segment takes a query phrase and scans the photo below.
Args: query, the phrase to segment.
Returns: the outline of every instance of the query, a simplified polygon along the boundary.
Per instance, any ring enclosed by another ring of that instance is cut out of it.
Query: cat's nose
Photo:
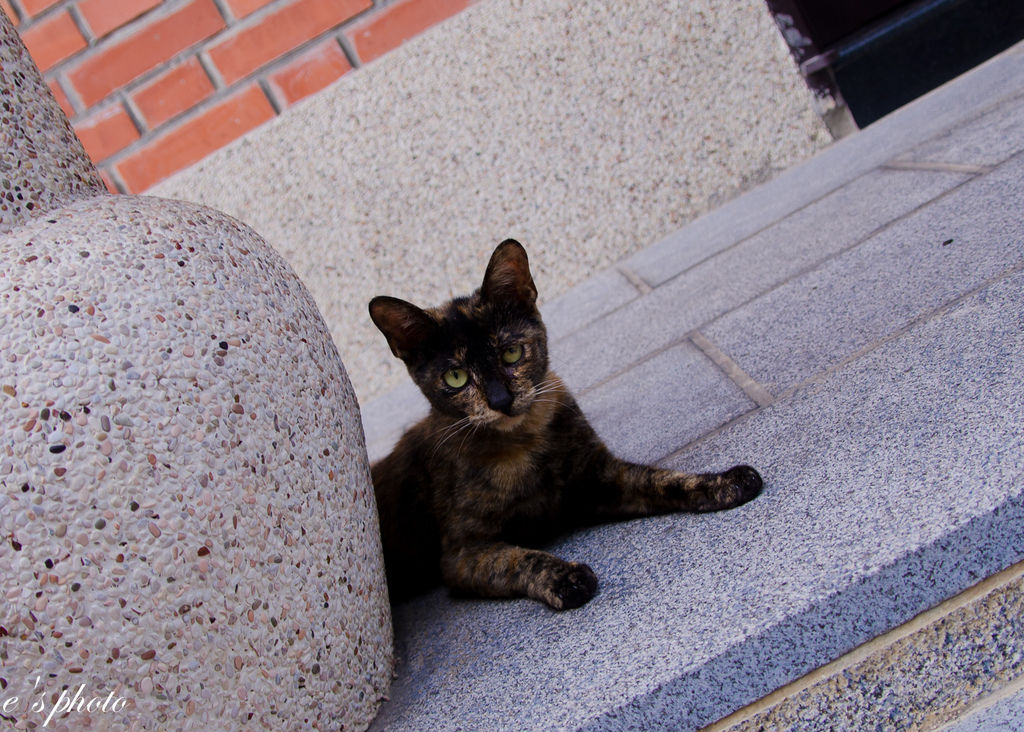
[[[503,383],[496,381],[489,381],[486,385],[485,389],[487,402],[491,409],[506,413],[511,406],[514,399],[512,395]]]

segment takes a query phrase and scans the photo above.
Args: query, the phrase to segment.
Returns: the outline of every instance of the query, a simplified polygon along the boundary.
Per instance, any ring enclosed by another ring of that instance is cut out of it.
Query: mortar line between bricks
[[[237,22],[241,19],[235,17],[229,6],[226,4],[225,0],[212,0],[214,5],[228,26],[233,23]]]
[[[979,285],[949,301],[919,315],[895,331],[856,350],[822,371],[806,378],[785,390],[775,397],[773,404],[778,404],[805,389],[820,385],[823,381],[851,363],[901,337],[914,328],[943,316],[967,299],[1007,278],[1024,271],[1024,261],[984,281]],[[757,407],[725,422],[661,458],[657,462],[669,461],[677,459],[690,449],[730,427],[743,421],[763,408]]]
[[[770,405],[774,400],[769,391],[748,374],[725,352],[698,330],[694,330],[689,336],[694,345],[704,353],[733,382],[753,401],[761,408]]]
[[[274,112],[275,116],[280,115],[287,106],[282,100],[278,98],[277,91],[266,76],[258,78],[257,83],[262,90],[264,94],[267,98]]]
[[[217,96],[217,92],[225,90],[228,86],[225,82],[219,70],[213,62],[208,56],[207,49],[203,48],[198,50],[195,56],[200,66],[210,81],[214,89],[214,94],[210,96]]]
[[[706,727],[702,732],[722,732],[831,677],[836,675],[844,669],[860,663],[874,655],[893,647],[899,642],[1024,576],[1024,562],[1018,562],[979,582],[932,607],[919,613],[904,623],[854,648],[830,662],[819,667]]]
[[[93,48],[98,40],[96,34],[82,14],[77,4],[67,6],[67,11],[81,34],[87,43],[87,48]]]
[[[139,133],[140,138],[152,130],[151,129],[145,119],[144,115],[140,112],[134,99],[130,95],[126,95],[121,99],[124,109]]]
[[[340,29],[332,35],[335,39],[353,70],[361,68],[363,65],[356,52],[353,44],[351,44],[348,38],[345,34],[343,30]],[[348,24],[343,27],[347,28]]]

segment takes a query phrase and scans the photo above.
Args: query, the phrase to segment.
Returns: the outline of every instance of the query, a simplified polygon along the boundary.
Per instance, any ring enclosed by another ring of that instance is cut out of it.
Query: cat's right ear
[[[427,313],[420,308],[403,300],[387,296],[376,296],[369,302],[369,311],[372,321],[385,336],[393,354],[397,357],[404,360],[412,353],[419,349],[437,329],[437,324]]]

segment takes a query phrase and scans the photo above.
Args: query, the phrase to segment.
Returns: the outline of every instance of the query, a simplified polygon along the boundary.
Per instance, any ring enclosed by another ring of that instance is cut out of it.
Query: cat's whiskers
[[[481,425],[479,422],[475,422],[471,421],[469,430],[463,438],[458,450],[458,454],[461,454],[464,447],[467,439],[477,431]]]
[[[442,445],[455,435],[464,430],[472,426],[472,416],[466,416],[455,421],[440,431],[439,438],[435,443],[431,454],[431,458],[435,455]]]

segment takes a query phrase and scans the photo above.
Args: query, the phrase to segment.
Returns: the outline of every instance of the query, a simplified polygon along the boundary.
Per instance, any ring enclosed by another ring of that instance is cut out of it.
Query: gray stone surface
[[[649,463],[662,459],[670,452],[757,406],[692,343],[685,342],[665,350],[599,387],[584,393],[579,400],[580,407],[596,427],[599,434],[616,455],[632,461]]]
[[[713,725],[709,732],[752,732],[805,729],[817,723],[815,728],[850,729],[934,730],[960,717],[981,697],[1006,694],[1024,683],[1024,654],[1020,653],[1024,638],[1024,563],[1019,563],[833,662],[763,700]]]
[[[6,13],[0,13],[0,88],[3,92],[3,104],[0,108],[0,235],[5,234],[46,211],[103,193],[106,189],[48,86],[38,72],[22,41]]]
[[[874,171],[861,177],[768,228],[692,268],[657,289],[569,336],[551,350],[556,368],[576,389],[588,388],[647,355],[678,340],[680,336],[745,303],[773,287],[852,246],[882,226],[938,196],[968,178],[963,174],[911,171]]]
[[[673,515],[599,527],[568,537],[552,547],[559,555],[591,564],[602,582],[596,599],[577,611],[560,615],[528,601],[453,600],[442,589],[395,608],[398,679],[374,729],[691,729],[714,721],[1024,558],[1024,355],[1022,159],[1001,142],[1024,86],[1022,46],[853,137],[826,172],[819,156],[775,181],[831,180],[831,186],[750,232],[745,227],[765,211],[763,188],[736,202],[738,237],[723,235],[711,257],[679,253],[689,268],[579,329],[568,327],[552,346],[552,359],[604,434],[644,456],[668,452],[664,463],[691,471],[719,470],[748,461],[766,476],[765,494],[735,511],[708,515]],[[971,170],[892,169],[889,161],[955,128],[945,148],[1003,152],[999,167],[958,162]],[[776,397],[757,408],[704,356],[692,348],[690,337],[696,328]],[[689,423],[672,402],[702,401],[702,390],[721,391],[704,424]],[[864,725],[886,724],[865,711]]]
[[[1024,690],[1005,697],[970,714],[950,725],[942,728],[942,732],[1024,732]]]
[[[813,111],[810,96],[761,0],[640,0],[623,4],[596,0],[483,0],[355,73],[150,192],[205,203],[234,215],[260,231],[287,259],[314,294],[363,402],[407,378],[366,316],[366,304],[373,295],[390,294],[428,305],[477,287],[490,250],[505,237],[521,239],[539,264],[534,274],[544,298],[550,299],[713,207],[716,202],[771,177],[831,142],[827,132]]]
[[[639,291],[617,268],[609,268],[580,283],[564,294],[545,303],[541,309],[550,340],[556,340],[584,327],[637,298]]]
[[[913,320],[953,300],[989,279],[1024,263],[1024,238],[1020,213],[1024,208],[1024,156],[1018,156],[989,174],[967,184],[931,205],[891,225],[859,246],[800,277],[791,280],[709,325],[703,332],[729,353],[748,374],[777,395],[862,349],[900,330]],[[978,215],[977,201],[986,201],[985,215]]]
[[[1019,96],[992,110],[911,150],[905,155],[898,157],[899,161],[935,162],[968,165],[997,165],[1024,149],[1024,126],[1020,123],[1024,115],[1024,96]]]

